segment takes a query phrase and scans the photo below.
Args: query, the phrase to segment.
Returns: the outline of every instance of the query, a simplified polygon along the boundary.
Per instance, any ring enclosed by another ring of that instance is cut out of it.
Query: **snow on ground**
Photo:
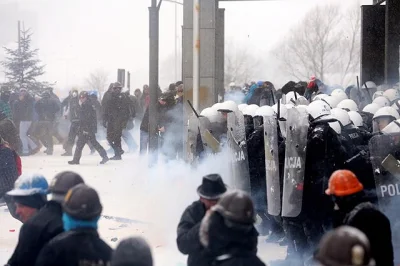
[[[229,165],[224,155],[211,158],[204,164],[195,169],[181,163],[161,163],[149,170],[146,158],[141,158],[135,154],[124,155],[122,161],[111,161],[105,165],[99,165],[100,158],[98,154],[89,155],[88,147],[84,149],[81,165],[71,166],[66,163],[72,158],[59,156],[63,152],[60,145],[56,145],[54,155],[50,156],[40,153],[34,156],[22,158],[23,172],[41,173],[50,181],[57,173],[67,170],[75,171],[82,175],[86,183],[95,188],[99,192],[103,208],[103,215],[135,220],[128,223],[120,219],[100,219],[99,228],[100,235],[110,246],[115,247],[121,239],[134,235],[141,235],[151,244],[156,266],[186,265],[186,258],[177,249],[175,241],[176,235],[176,228],[183,210],[193,201],[197,199],[196,188],[201,182],[201,177],[207,173],[218,172],[224,177],[229,175]],[[0,210],[0,265],[6,263],[11,254],[17,242],[20,223],[12,218],[4,206]],[[286,254],[286,249],[273,244],[266,244],[260,237],[259,250],[259,256],[266,262],[271,260],[282,259]],[[225,180],[228,184],[230,180]]]

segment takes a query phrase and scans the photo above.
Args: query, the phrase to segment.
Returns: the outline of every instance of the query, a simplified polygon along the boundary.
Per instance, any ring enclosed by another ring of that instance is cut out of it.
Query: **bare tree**
[[[360,10],[354,9],[350,10],[346,16],[343,15],[338,5],[329,5],[325,6],[318,6],[308,12],[303,20],[296,27],[291,30],[284,40],[273,52],[281,62],[281,66],[286,73],[299,80],[309,79],[311,75],[316,75],[319,79],[324,80],[328,76],[338,75],[340,77],[336,81],[343,84],[348,74],[357,70],[357,66],[359,62],[360,14]]]
[[[340,43],[340,48],[337,52],[341,55],[339,62],[337,66],[336,72],[341,74],[340,79],[340,84],[348,84],[351,80],[355,80],[354,76],[360,72],[360,56],[361,48],[360,44],[361,32],[361,14],[359,4],[358,4],[348,10],[343,20],[343,26],[342,39]]]
[[[254,77],[257,68],[255,67],[259,64],[259,60],[254,57],[248,50],[245,45],[238,48],[231,45],[226,45],[225,56],[225,67],[224,71],[225,79],[225,88],[230,84],[228,83],[234,82],[237,84],[243,84],[250,81],[250,79]]]
[[[102,96],[107,88],[108,88],[109,84],[109,73],[102,69],[98,69],[91,73],[90,73],[89,77],[86,80],[86,85],[90,90],[94,90],[98,91]]]

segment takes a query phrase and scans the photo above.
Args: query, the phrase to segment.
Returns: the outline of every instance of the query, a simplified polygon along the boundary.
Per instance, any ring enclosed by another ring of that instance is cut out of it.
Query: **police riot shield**
[[[210,132],[209,129],[211,124],[208,118],[206,117],[199,117],[199,126],[202,142],[206,151],[213,153],[216,153],[220,151],[220,144]]]
[[[394,250],[400,250],[400,213],[398,209],[400,202],[400,161],[399,163],[400,155],[400,133],[395,134],[387,135],[378,135],[373,137],[369,142],[370,156],[373,169],[380,210],[390,219],[393,237],[392,236]],[[400,261],[400,254],[397,255],[396,261]]]
[[[268,213],[275,216],[279,215],[281,211],[281,203],[280,180],[279,165],[278,144],[277,120],[275,116],[264,116],[264,144],[265,156],[266,178],[266,185],[268,208]]]
[[[308,114],[305,108],[292,108],[288,110],[287,127],[287,134],[285,156],[284,177],[282,207],[282,217],[296,217],[301,213],[302,207],[303,191],[305,167],[306,158],[307,138],[309,125]]]
[[[228,144],[230,148],[232,157],[232,168],[233,186],[237,189],[242,190],[250,194],[251,193],[250,186],[250,179],[247,148],[244,119],[244,115],[239,111],[228,113],[228,117],[227,122],[228,129],[227,133],[228,137]]]
[[[199,122],[198,118],[194,115],[189,116],[188,125],[188,132],[187,145],[186,147],[188,156],[187,160],[191,163],[195,162],[194,161],[197,156],[197,140],[199,132]]]

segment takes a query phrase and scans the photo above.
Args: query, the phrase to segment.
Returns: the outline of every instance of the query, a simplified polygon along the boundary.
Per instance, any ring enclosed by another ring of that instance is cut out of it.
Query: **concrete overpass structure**
[[[361,6],[362,18],[361,49],[361,81],[364,82],[371,80],[379,84],[385,83],[392,84],[399,82],[399,66],[400,26],[400,0],[374,0],[374,5]],[[380,5],[384,3],[386,5]]]

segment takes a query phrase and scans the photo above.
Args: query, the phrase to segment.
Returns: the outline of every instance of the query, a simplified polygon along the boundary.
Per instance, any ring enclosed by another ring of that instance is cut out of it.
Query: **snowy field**
[[[165,266],[186,265],[186,257],[180,254],[175,244],[176,228],[183,210],[193,201],[197,199],[196,188],[201,182],[201,176],[213,172],[220,173],[228,184],[230,183],[224,177],[229,175],[229,165],[225,155],[211,158],[204,164],[199,166],[195,169],[180,163],[160,163],[149,170],[146,158],[141,158],[135,154],[124,155],[122,161],[111,161],[105,165],[98,164],[101,159],[98,154],[90,155],[87,146],[84,150],[80,165],[69,166],[66,162],[72,158],[59,156],[63,151],[60,145],[56,145],[54,155],[48,156],[42,153],[28,157],[22,157],[23,169],[24,173],[41,173],[50,181],[57,173],[67,170],[75,171],[82,175],[86,183],[93,187],[99,192],[103,208],[103,215],[109,218],[101,217],[99,225],[99,231],[101,236],[110,246],[115,247],[121,239],[134,235],[141,235],[151,244],[156,266]],[[12,218],[5,207],[0,207],[0,265],[4,265],[10,257],[17,242],[20,223]],[[260,237],[259,246],[259,255],[266,263],[271,260],[282,259],[286,254],[286,248],[273,244],[266,244]],[[110,216],[118,218],[110,220]]]

